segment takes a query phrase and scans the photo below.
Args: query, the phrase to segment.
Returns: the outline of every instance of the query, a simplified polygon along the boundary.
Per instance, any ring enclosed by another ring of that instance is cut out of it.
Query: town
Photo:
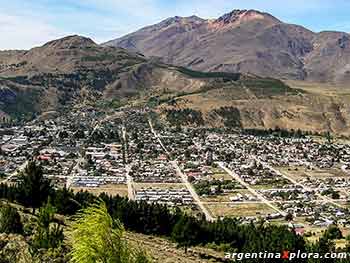
[[[121,110],[109,115],[104,115],[93,109],[86,109],[73,111],[55,118],[43,120],[39,119],[22,125],[4,125],[0,130],[0,143],[1,147],[0,174],[3,183],[12,184],[16,182],[19,174],[30,158],[35,158],[43,166],[45,176],[51,179],[56,187],[64,187],[79,191],[87,191],[98,194],[104,192],[110,195],[121,195],[140,202],[157,203],[179,208],[193,215],[204,215],[209,222],[225,217],[237,218],[243,223],[257,222],[261,220],[273,223],[290,225],[303,235],[312,235],[335,223],[346,230],[350,228],[349,214],[350,188],[350,148],[348,144],[311,136],[277,136],[273,134],[262,136],[233,131],[205,128],[169,127],[162,124],[153,113],[143,109],[133,109]]]

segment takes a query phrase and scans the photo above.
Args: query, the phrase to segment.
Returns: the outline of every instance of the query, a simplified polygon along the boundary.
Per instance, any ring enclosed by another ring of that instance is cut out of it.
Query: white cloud
[[[64,32],[44,22],[36,21],[30,17],[16,16],[0,14],[0,33],[1,37],[0,46],[0,50],[11,49],[28,49],[35,46],[41,45],[49,40],[55,39],[63,36],[67,34],[67,32]]]

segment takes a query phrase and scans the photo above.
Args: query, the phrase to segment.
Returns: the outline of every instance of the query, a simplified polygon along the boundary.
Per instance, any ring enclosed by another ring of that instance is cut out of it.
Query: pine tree
[[[37,221],[36,231],[34,235],[32,243],[32,247],[36,250],[43,248],[47,249],[52,248],[58,248],[63,242],[64,236],[63,232],[63,228],[58,224],[54,222],[54,216],[57,210],[51,204],[50,198],[44,207],[40,208],[40,209]]]
[[[29,161],[28,165],[25,167],[24,171],[20,174],[19,178],[19,182],[17,186],[18,190],[20,194],[20,199],[23,204],[29,206],[33,208],[33,214],[35,213],[35,209],[41,206],[42,203],[46,202],[48,197],[52,191],[52,187],[50,181],[43,176],[43,171],[41,166],[37,165],[35,161]]]

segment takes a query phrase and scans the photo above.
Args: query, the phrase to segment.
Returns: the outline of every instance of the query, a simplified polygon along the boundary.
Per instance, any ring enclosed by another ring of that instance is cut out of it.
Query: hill
[[[195,16],[187,17],[173,17],[151,26],[146,27],[120,38],[107,42],[104,46],[116,46],[143,53],[149,57],[160,57],[164,62],[190,68],[201,71],[215,71],[252,73],[262,76],[286,79],[307,80],[321,82],[349,83],[350,77],[349,63],[350,59],[350,35],[342,32],[326,32],[316,33],[298,25],[287,24],[269,14],[253,10],[235,10],[214,20],[200,18]]]
[[[69,36],[26,51],[0,51],[0,117],[2,122],[8,119],[29,119],[46,112],[59,111],[73,107],[101,107],[105,110],[112,111],[121,106],[147,106],[158,112],[168,124],[239,128],[258,128],[265,129],[279,127],[283,128],[322,132],[330,131],[334,133],[348,135],[350,131],[348,109],[349,97],[344,95],[326,94],[313,90],[290,86],[277,79],[247,74],[216,71],[204,72],[167,64],[156,59],[150,59],[137,52],[119,48],[98,45],[88,38],[77,36]],[[190,17],[191,28],[202,22],[197,17]],[[271,24],[279,22],[272,17],[265,15]],[[221,23],[227,23],[227,18],[223,17]],[[200,117],[193,119],[193,114]]]
[[[40,47],[34,48],[28,51],[6,51],[0,52],[0,80],[1,100],[0,109],[5,116],[20,117],[57,109],[87,100],[124,98],[136,95],[142,90],[146,90],[154,87],[159,89],[167,86],[180,90],[191,90],[192,86],[201,86],[203,81],[193,81],[175,68],[170,68],[165,65],[161,66],[147,59],[141,54],[126,51],[125,49],[109,47],[102,47],[96,44],[90,39],[79,36],[69,36],[48,43]]]

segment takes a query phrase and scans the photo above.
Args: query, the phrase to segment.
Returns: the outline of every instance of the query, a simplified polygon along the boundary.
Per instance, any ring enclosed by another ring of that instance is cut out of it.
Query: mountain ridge
[[[148,26],[120,38],[102,44],[106,46],[116,46],[139,52],[148,57],[156,57],[161,58],[163,62],[191,68],[195,70],[251,73],[263,76],[286,79],[341,83],[350,83],[350,71],[346,70],[350,62],[350,47],[349,42],[350,36],[347,32],[328,31],[314,32],[302,26],[298,25],[285,23],[270,14],[254,10],[240,10],[236,9],[216,19],[210,19],[196,18],[194,23],[191,19],[178,17],[166,19],[157,24]]]
[[[332,95],[322,92],[316,93],[311,89],[306,90],[290,87],[280,80],[249,73],[241,73],[230,65],[215,67],[209,72],[194,70],[149,58],[135,51],[129,51],[123,48],[98,45],[89,38],[74,35],[52,41],[27,51],[0,51],[0,115],[1,121],[9,117],[20,120],[33,118],[45,112],[64,111],[73,108],[106,110],[112,112],[122,106],[149,108],[158,113],[161,118],[171,125],[180,120],[180,125],[237,128],[252,128],[267,129],[276,127],[324,132],[330,131],[337,134],[350,135],[349,99],[347,95]],[[272,27],[270,17],[267,24],[260,24],[261,20],[253,17],[251,21],[242,20],[250,26],[241,31],[233,18],[233,30],[226,27],[219,31],[226,35],[226,31],[232,33],[233,40],[237,36],[244,37],[248,42],[246,51],[249,51],[250,29],[267,28],[260,33],[254,34],[254,40],[264,43],[268,40],[275,45],[249,54],[232,49],[231,42],[227,42],[223,49],[253,60],[256,56],[263,62],[271,57],[275,60],[276,65],[263,64],[266,73],[308,75],[297,57],[302,55],[314,63],[314,57],[307,57],[311,48],[310,41],[320,42],[318,52],[331,57],[340,54],[338,49],[331,48],[335,42],[342,49],[347,49],[347,36],[339,32],[335,40],[332,33],[322,33],[321,41],[310,32],[300,27],[277,23]],[[161,33],[170,36],[175,32],[180,32],[190,39],[198,37],[185,32],[202,30],[207,42],[206,27],[198,17],[192,17],[183,19],[178,17],[167,23]],[[199,41],[193,41],[193,51],[199,54],[210,52],[215,56],[215,50],[206,49],[202,50]],[[277,58],[273,55],[283,56],[294,67],[292,72]],[[195,66],[202,65],[200,58],[183,57]],[[288,50],[286,54],[277,53],[275,46]],[[224,67],[232,67],[232,72],[222,72]],[[328,59],[330,63],[338,63],[339,59],[334,60]],[[238,66],[244,69],[246,65],[242,63]],[[180,46],[185,43],[173,43]],[[288,37],[280,39],[280,35]],[[295,35],[303,37],[295,39]],[[185,21],[186,27],[181,26]],[[179,53],[176,57],[184,56]],[[220,64],[220,58],[216,58]]]

